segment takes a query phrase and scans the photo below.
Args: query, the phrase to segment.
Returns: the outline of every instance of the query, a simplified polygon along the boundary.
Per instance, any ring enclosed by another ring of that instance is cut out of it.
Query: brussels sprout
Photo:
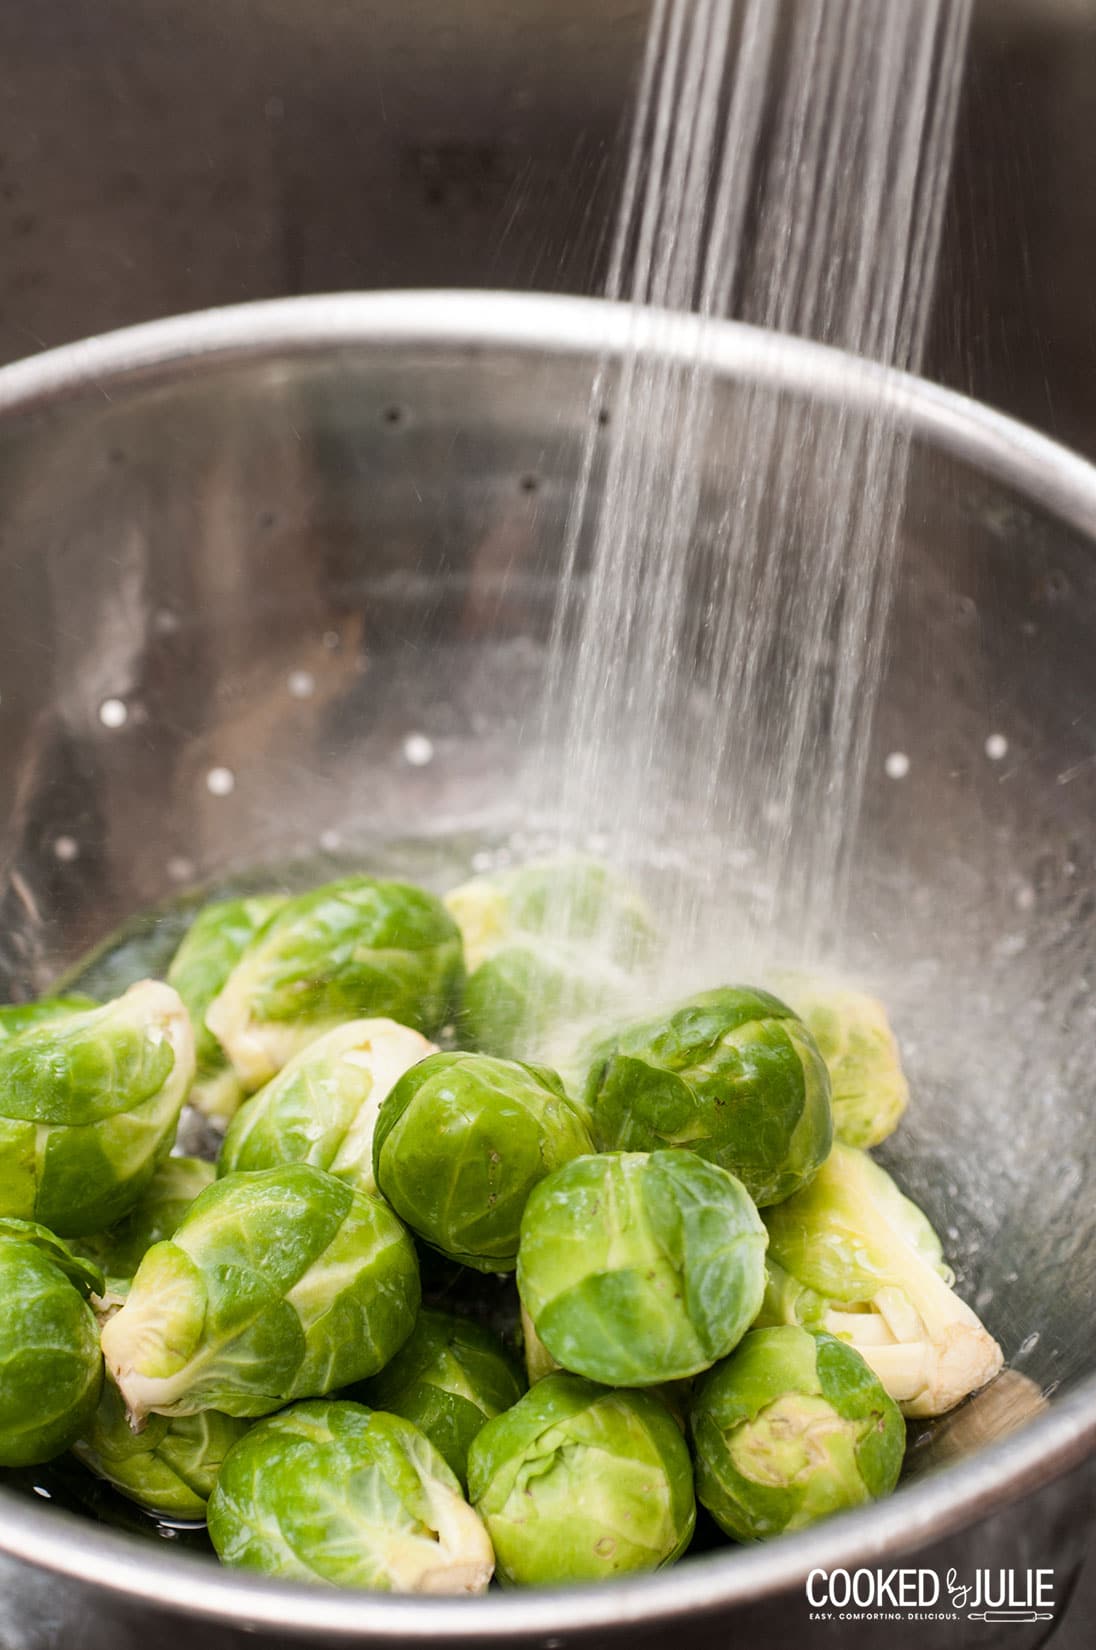
[[[942,1414],[991,1379],[1001,1367],[1002,1352],[973,1311],[951,1290],[952,1274],[943,1263],[939,1241],[922,1212],[898,1190],[890,1176],[864,1153],[839,1142],[812,1183],[786,1202],[766,1212],[771,1259],[798,1287],[779,1280],[768,1292],[764,1311],[819,1327],[855,1346],[908,1417]]]
[[[642,1154],[608,1154],[578,1158],[544,1180],[530,1195],[522,1222],[517,1274],[520,1295],[540,1340],[562,1367],[608,1385],[651,1386],[697,1374],[731,1351],[759,1312],[764,1291],[766,1230],[743,1186],[730,1173],[684,1150]]]
[[[96,1233],[120,1220],[136,1202],[170,1149],[194,1068],[193,1037],[185,1009],[174,989],[150,980],[134,986],[114,1003],[29,1027],[0,1043],[0,1214],[36,1219],[66,1237]]]
[[[0,1043],[31,1027],[65,1018],[71,1015],[98,1006],[93,998],[80,994],[72,994],[59,997],[43,999],[25,1004],[0,1004]]]
[[[528,1386],[532,1386],[548,1375],[556,1372],[561,1368],[537,1334],[533,1321],[523,1301],[520,1310],[520,1317],[525,1368]]]
[[[354,876],[288,900],[246,949],[206,1013],[206,1024],[222,1044],[243,1086],[250,1091],[268,1081],[301,1049],[338,1023],[357,1017],[386,1017],[433,1036],[454,1014],[465,975],[459,929],[438,898],[412,885]]]
[[[697,1496],[725,1532],[740,1541],[762,1540],[806,1526],[839,1511],[890,1494],[897,1484],[905,1443],[905,1426],[899,1410],[863,1359],[853,1348],[830,1336],[788,1326],[750,1331],[730,1357],[711,1370],[701,1381],[689,1411],[697,1464]]]
[[[374,1135],[374,1174],[378,1188],[404,1220],[430,1244],[456,1260],[483,1271],[508,1271],[515,1267],[522,1210],[533,1187],[559,1165],[593,1148],[589,1134],[554,1073],[542,1068],[475,1054],[447,1053],[429,1056],[399,1079],[381,1108]]]
[[[279,1074],[242,1107],[228,1129],[219,1158],[219,1174],[266,1169],[290,1162],[309,1162],[366,1191],[375,1191],[372,1161],[373,1133],[381,1103],[402,1074],[435,1050],[435,1046],[418,1032],[386,1019],[354,1020],[320,1037],[288,1062]]]
[[[654,939],[653,923],[640,897],[618,873],[595,861],[578,857],[501,871],[474,879],[446,895],[446,904],[461,928],[469,971],[461,1024],[466,1040],[485,1053],[506,1057],[560,1051],[560,1034],[591,1015],[624,1003],[631,979],[651,956]]]
[[[0,1466],[17,1467],[43,1463],[67,1449],[88,1423],[98,1401],[103,1376],[97,1322],[85,1296],[103,1289],[103,1278],[98,1269],[76,1257],[53,1233],[30,1221],[0,1218],[0,1444]]]
[[[369,1410],[355,1402],[312,1402],[298,1405],[255,1426],[230,1452],[208,1506],[209,1535],[223,1563],[285,1578],[398,1593],[477,1594],[486,1590],[493,1570],[493,1553],[481,1520],[464,1499],[454,1475],[428,1439],[405,1418]]]
[[[176,1520],[204,1520],[206,1505],[229,1449],[247,1432],[252,1423],[210,1410],[184,1417],[151,1416],[139,1434],[132,1431],[120,1393],[108,1380],[89,1428],[73,1443],[73,1452],[90,1470],[151,1513]]]
[[[421,1294],[412,1239],[384,1203],[309,1165],[294,1164],[267,1171],[230,1176],[207,1188],[190,1208],[171,1239],[154,1245],[142,1259],[123,1307],[103,1326],[102,1343],[107,1365],[137,1425],[151,1412],[181,1417],[212,1408],[236,1416],[262,1416],[299,1397],[318,1396],[377,1372],[411,1333]]]
[[[283,895],[271,894],[213,902],[199,911],[177,951],[167,973],[168,982],[178,991],[190,1015],[195,1036],[197,1071],[189,1102],[201,1113],[215,1120],[226,1120],[234,1114],[245,1094],[220,1044],[205,1022],[206,1011],[222,989],[245,949],[286,901]]]
[[[587,957],[585,961],[568,956],[566,948],[542,946],[509,945],[481,964],[470,977],[465,990],[460,1025],[462,1040],[481,1052],[507,1058],[552,1052],[563,1046],[568,1033],[591,1016],[608,1009],[621,1000],[624,984],[623,976],[608,971],[598,972]]]
[[[678,1427],[661,1402],[649,1393],[604,1389],[570,1374],[558,1373],[545,1377],[514,1407],[487,1424],[470,1447],[468,1469],[470,1496],[484,1519],[494,1547],[500,1581],[515,1585],[545,1585],[609,1578],[632,1571],[651,1570],[674,1561],[688,1545],[696,1521],[690,1456]]]
[[[656,940],[653,921],[642,899],[620,873],[596,860],[576,855],[565,859],[546,861],[478,876],[448,893],[444,902],[461,927],[468,969],[473,971],[510,941],[530,935],[551,942],[596,942],[604,954],[627,968],[648,957]]]
[[[74,1245],[78,1253],[90,1259],[104,1270],[112,1296],[124,1294],[144,1255],[154,1244],[171,1237],[191,1204],[215,1179],[215,1170],[212,1164],[195,1157],[171,1156],[160,1165],[146,1189],[125,1219],[108,1231],[78,1240]]]
[[[461,1482],[465,1482],[468,1447],[486,1422],[518,1401],[526,1387],[517,1363],[498,1337],[472,1321],[443,1312],[423,1310],[409,1340],[380,1374],[346,1394],[376,1409],[397,1415],[415,1424],[441,1454]]]
[[[680,1145],[737,1175],[758,1205],[778,1203],[808,1181],[827,1156],[833,1139],[827,1071],[810,1034],[788,1007],[766,993],[744,988],[723,988],[697,995],[661,1016],[620,1029],[599,1049],[588,1074],[585,1099],[596,1143],[601,1150],[645,1151]]]
[[[850,1145],[866,1149],[879,1143],[893,1132],[907,1106],[909,1094],[897,1044],[884,1007],[878,1000],[862,992],[808,976],[789,975],[780,979],[780,989],[812,1034],[827,1067],[831,1083],[831,1099],[836,1137]]]

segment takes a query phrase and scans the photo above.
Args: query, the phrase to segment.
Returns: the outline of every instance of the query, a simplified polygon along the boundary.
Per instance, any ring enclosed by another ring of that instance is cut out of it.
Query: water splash
[[[886,416],[804,403],[759,384],[725,396],[708,366],[709,323],[732,316],[770,329],[774,354],[786,332],[840,347],[886,368],[918,369],[929,318],[970,10],[969,0],[654,0],[605,292],[643,312],[647,342],[599,371],[551,644],[542,739],[567,753],[542,796],[563,849],[605,838],[610,858],[628,867],[659,862],[683,961],[726,952],[729,932],[741,960],[766,951],[773,936],[802,957],[834,947],[852,869],[871,718],[883,666],[907,454],[906,440]],[[611,395],[613,410],[607,453],[592,412]]]

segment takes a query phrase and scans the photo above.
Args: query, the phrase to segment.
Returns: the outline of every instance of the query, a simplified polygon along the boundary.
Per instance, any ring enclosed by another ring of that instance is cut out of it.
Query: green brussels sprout
[[[251,1092],[272,1078],[303,1047],[339,1023],[358,1017],[387,1017],[431,1036],[446,1025],[456,1010],[465,972],[459,929],[438,898],[417,887],[360,876],[345,879],[288,900],[246,949],[206,1013],[206,1024],[221,1043],[243,1087]]]
[[[469,973],[460,1023],[465,1039],[482,1052],[506,1058],[560,1052],[562,1039],[575,1024],[626,1001],[629,986],[650,957],[655,943],[653,923],[641,898],[619,874],[596,861],[578,857],[504,870],[472,879],[446,896],[445,902],[461,929]]]
[[[593,1149],[587,1130],[555,1074],[544,1068],[468,1053],[440,1053],[423,1060],[399,1079],[380,1109],[374,1135],[374,1175],[379,1190],[397,1212],[423,1239],[452,1258],[481,1271],[511,1271],[516,1263],[520,1219],[531,1189],[557,1166]]]
[[[0,1042],[17,1035],[30,1027],[66,1018],[70,1015],[98,1006],[93,998],[80,994],[70,994],[59,997],[43,999],[29,1003],[0,1005]]]
[[[852,1347],[828,1335],[788,1326],[750,1331],[729,1358],[712,1368],[699,1385],[689,1412],[695,1448],[698,1498],[725,1532],[740,1542],[762,1540],[807,1526],[837,1512],[891,1494],[898,1481],[905,1444],[905,1426],[898,1408],[860,1355]]]
[[[607,955],[625,967],[649,956],[655,941],[654,923],[642,898],[615,869],[595,860],[578,855],[501,870],[475,877],[447,894],[444,902],[461,927],[468,969],[473,971],[510,941],[525,936],[568,942],[599,942]]]
[[[756,1317],[763,1300],[766,1229],[741,1183],[726,1171],[683,1149],[643,1154],[607,1154],[577,1158],[541,1182],[530,1195],[522,1221],[517,1273],[519,1292],[539,1339],[562,1367],[608,1385],[648,1387],[697,1374],[731,1351]]]
[[[293,1057],[274,1079],[243,1105],[228,1128],[219,1158],[218,1174],[265,1169],[291,1162],[309,1162],[366,1191],[375,1191],[372,1160],[372,1137],[381,1104],[399,1077],[436,1048],[418,1032],[386,1019],[352,1020],[319,1038]]]
[[[477,1594],[485,1591],[493,1570],[493,1552],[481,1520],[464,1499],[456,1478],[429,1440],[408,1420],[345,1401],[312,1401],[258,1423],[230,1452],[209,1503],[207,1527],[222,1563],[284,1578],[396,1593]]]
[[[786,1202],[766,1212],[771,1262],[783,1271],[765,1297],[763,1322],[777,1315],[822,1329],[854,1345],[907,1416],[941,1415],[996,1375],[1002,1364],[1001,1350],[974,1313],[951,1289],[952,1275],[943,1262],[939,1240],[921,1210],[900,1192],[890,1176],[863,1152],[838,1142],[812,1183]]]
[[[205,1024],[206,1013],[248,945],[287,901],[284,895],[271,894],[213,902],[198,912],[168,969],[167,980],[179,993],[190,1015],[195,1037],[197,1070],[189,1101],[200,1113],[215,1120],[227,1120],[235,1113],[245,1093],[217,1038]]]
[[[46,1462],[67,1449],[85,1428],[97,1405],[103,1376],[98,1327],[86,1297],[103,1289],[103,1277],[97,1268],[72,1254],[68,1247],[44,1227],[19,1219],[0,1218],[0,1425],[0,1467],[24,1467]]]
[[[531,1052],[546,1053],[560,1045],[572,1028],[621,1000],[621,981],[616,975],[597,973],[587,958],[584,965],[545,946],[509,945],[484,962],[470,975],[465,990],[460,1024],[462,1040],[480,1052],[511,1059]]]
[[[469,1445],[487,1421],[516,1403],[527,1386],[515,1359],[496,1335],[473,1321],[440,1311],[422,1310],[410,1338],[381,1373],[347,1393],[372,1408],[394,1414],[414,1423],[438,1450],[458,1479],[464,1484]]]
[[[847,1144],[865,1149],[877,1145],[895,1130],[908,1103],[909,1089],[901,1064],[899,1049],[884,1007],[878,1000],[860,991],[809,976],[791,975],[780,978],[780,991],[809,1029],[826,1064],[831,1082],[831,1099],[836,1137]]]
[[[99,1404],[87,1430],[73,1443],[73,1453],[94,1473],[149,1512],[168,1519],[201,1520],[206,1517],[206,1505],[229,1449],[242,1437],[253,1423],[211,1410],[185,1417],[150,1416],[139,1434],[131,1428],[121,1396],[109,1380],[105,1382]]]
[[[690,1456],[680,1430],[660,1400],[650,1393],[605,1389],[571,1374],[557,1373],[543,1378],[512,1408],[488,1423],[472,1444],[468,1461],[469,1494],[485,1522],[495,1551],[499,1580],[510,1585],[544,1585],[605,1579],[635,1571],[652,1570],[674,1561],[687,1547],[694,1529],[695,1507]]]
[[[171,1239],[154,1245],[142,1259],[125,1302],[103,1328],[102,1343],[108,1369],[138,1426],[150,1412],[181,1417],[212,1408],[234,1416],[262,1416],[300,1397],[318,1396],[376,1373],[411,1334],[420,1299],[418,1266],[411,1237],[384,1203],[309,1165],[294,1164],[267,1171],[231,1176],[213,1183],[191,1206]]]
[[[538,1336],[531,1317],[523,1301],[520,1308],[520,1318],[524,1359],[527,1383],[531,1387],[548,1375],[557,1372],[561,1367]]]
[[[813,1332],[825,1330],[829,1302],[822,1296],[802,1285],[788,1273],[768,1254],[766,1258],[766,1280],[762,1306],[754,1323],[755,1328],[777,1327],[783,1325],[801,1326]]]
[[[76,1240],[73,1245],[77,1252],[93,1261],[106,1275],[110,1295],[123,1296],[144,1255],[154,1244],[171,1237],[194,1200],[213,1182],[216,1172],[212,1164],[195,1157],[171,1156],[162,1163],[130,1212],[120,1223],[108,1231]]]
[[[588,1073],[585,1100],[597,1146],[602,1150],[645,1151],[682,1146],[738,1176],[758,1206],[777,1203],[808,1182],[830,1151],[832,1131],[828,1073],[809,1032],[785,1004],[763,992],[745,988],[721,988],[695,996],[659,1017],[619,1029],[599,1050]]]
[[[148,980],[133,987],[113,1003],[28,1027],[0,1044],[0,1214],[37,1219],[64,1237],[96,1233],[120,1220],[137,1201],[171,1148],[179,1116],[194,1073],[193,1034],[183,1005],[174,989]]]

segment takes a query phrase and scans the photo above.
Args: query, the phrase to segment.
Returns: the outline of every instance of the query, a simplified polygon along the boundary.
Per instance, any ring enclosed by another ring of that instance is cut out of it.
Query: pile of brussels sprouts
[[[0,1466],[31,1467],[67,1452],[157,1518],[204,1522],[221,1561],[278,1576],[396,1592],[482,1593],[493,1576],[514,1587],[594,1580],[673,1563],[693,1538],[697,1500],[734,1541],[764,1540],[893,1491],[902,1465],[906,1416],[938,1416],[997,1373],[1001,1352],[956,1293],[934,1230],[867,1151],[894,1129],[908,1098],[894,1039],[879,1004],[848,988],[787,976],[780,993],[726,985],[641,1017],[658,940],[643,901],[609,868],[575,859],[478,877],[442,900],[419,888],[355,875],[304,894],[218,901],[197,914],[163,982],[143,980],[106,1005],[71,996],[0,1011]],[[186,1104],[223,1129],[217,1165],[170,1154]],[[565,1074],[524,1057],[566,1044]]]

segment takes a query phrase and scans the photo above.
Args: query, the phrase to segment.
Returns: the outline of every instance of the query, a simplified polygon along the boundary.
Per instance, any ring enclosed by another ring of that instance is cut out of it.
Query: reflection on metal
[[[1034,1380],[1014,1369],[1004,1369],[992,1383],[932,1426],[921,1429],[912,1428],[903,1474],[910,1477],[958,1460],[1016,1431],[1048,1407],[1049,1399]]]

